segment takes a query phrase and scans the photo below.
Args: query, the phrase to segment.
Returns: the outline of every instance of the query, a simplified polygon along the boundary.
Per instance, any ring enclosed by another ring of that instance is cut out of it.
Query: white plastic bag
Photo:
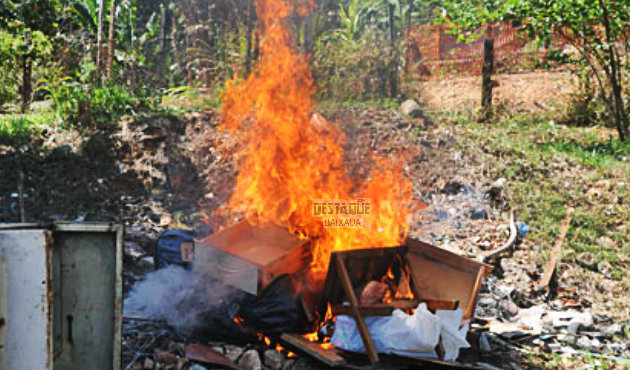
[[[427,310],[426,304],[421,303],[412,315],[408,315],[400,310],[395,310],[390,317],[367,317],[365,321],[378,353],[392,353],[416,357],[437,357],[434,351],[440,337],[441,326],[439,318]],[[336,318],[334,333],[330,342],[335,346],[350,351],[365,352],[361,338],[353,318],[341,315]]]
[[[466,335],[469,327],[467,323],[463,328],[459,328],[462,318],[464,312],[460,309],[455,310],[440,310],[436,311],[436,316],[440,319],[442,344],[444,352],[443,359],[447,361],[454,361],[458,357],[460,348],[469,348],[470,346],[466,339]]]

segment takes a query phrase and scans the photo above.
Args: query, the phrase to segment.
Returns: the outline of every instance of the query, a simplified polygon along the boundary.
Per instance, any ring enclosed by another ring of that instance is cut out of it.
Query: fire
[[[236,78],[228,82],[222,98],[222,129],[234,136],[241,145],[236,154],[238,173],[235,189],[230,201],[221,212],[243,217],[253,224],[270,222],[285,226],[288,230],[305,238],[313,238],[312,272],[325,273],[332,251],[372,247],[398,246],[405,238],[408,227],[408,217],[411,212],[412,186],[404,175],[402,158],[395,161],[373,154],[369,179],[351,179],[343,162],[346,137],[342,130],[316,115],[313,99],[313,80],[306,58],[294,51],[290,33],[286,23],[293,10],[292,2],[283,0],[255,0],[256,9],[262,24],[261,58],[252,73],[241,82]],[[321,218],[312,217],[311,202],[315,199],[350,199],[369,198],[373,207],[365,228],[324,228]],[[304,14],[312,5],[298,6],[298,13]]]

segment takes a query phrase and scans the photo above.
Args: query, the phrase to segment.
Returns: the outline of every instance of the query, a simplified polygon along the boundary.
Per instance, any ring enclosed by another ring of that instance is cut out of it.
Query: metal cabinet
[[[4,351],[0,350],[0,368],[8,370],[38,369],[45,370],[119,370],[122,314],[122,226],[109,224],[57,223],[50,225],[16,224],[0,225],[0,254],[6,277],[5,284],[0,283],[0,311],[6,306],[6,330],[0,329],[0,343],[6,343]]]

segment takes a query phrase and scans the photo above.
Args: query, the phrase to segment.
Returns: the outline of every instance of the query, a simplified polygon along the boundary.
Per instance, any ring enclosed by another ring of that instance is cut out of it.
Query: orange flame
[[[222,211],[243,217],[253,224],[270,222],[285,226],[291,232],[306,238],[314,238],[312,272],[326,272],[331,251],[373,247],[397,246],[404,240],[408,227],[408,217],[411,212],[412,186],[403,173],[403,160],[391,161],[373,154],[369,179],[351,179],[343,163],[345,135],[341,129],[314,115],[313,80],[306,58],[292,50],[293,43],[286,22],[292,11],[292,2],[283,0],[255,0],[256,9],[264,30],[261,46],[261,57],[252,73],[243,81],[235,79],[227,82],[226,90],[222,96],[222,129],[227,131],[242,144],[236,154],[238,173],[235,190],[230,201]],[[321,218],[312,217],[311,207],[313,199],[350,199],[369,198],[373,208],[364,228],[324,228]],[[303,13],[310,5],[300,5],[298,12]]]

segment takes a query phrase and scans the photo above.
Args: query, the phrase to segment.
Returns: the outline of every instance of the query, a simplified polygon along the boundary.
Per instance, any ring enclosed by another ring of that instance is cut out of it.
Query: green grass
[[[322,98],[324,99],[318,99],[316,104],[318,112],[326,115],[327,113],[337,111],[341,109],[364,109],[368,108],[389,109],[398,109],[399,103],[394,98],[383,98],[363,100],[341,100]]]
[[[486,153],[494,178],[505,177],[509,182],[509,195],[511,207],[516,210],[518,218],[530,226],[532,230],[527,240],[542,246],[544,250],[554,242],[568,206],[576,209],[565,243],[565,258],[570,259],[583,252],[591,252],[598,262],[609,262],[613,267],[612,278],[619,279],[630,274],[622,264],[614,264],[621,260],[630,261],[630,250],[622,247],[629,244],[628,232],[620,231],[619,226],[627,223],[630,212],[630,143],[621,143],[611,132],[558,125],[545,116],[516,116],[500,122],[482,124],[471,121],[464,116],[450,115],[442,118],[454,123],[461,136],[459,143],[462,149],[478,146]],[[613,239],[617,244],[616,248],[602,247],[596,242],[603,236]],[[600,188],[593,184],[602,179],[608,181],[611,186]],[[544,262],[544,255],[539,255],[539,263]]]
[[[0,138],[12,138],[29,137],[38,133],[42,128],[52,124],[54,121],[54,113],[51,111],[39,111],[37,112],[28,112],[24,114],[10,113],[12,114],[0,114]]]

